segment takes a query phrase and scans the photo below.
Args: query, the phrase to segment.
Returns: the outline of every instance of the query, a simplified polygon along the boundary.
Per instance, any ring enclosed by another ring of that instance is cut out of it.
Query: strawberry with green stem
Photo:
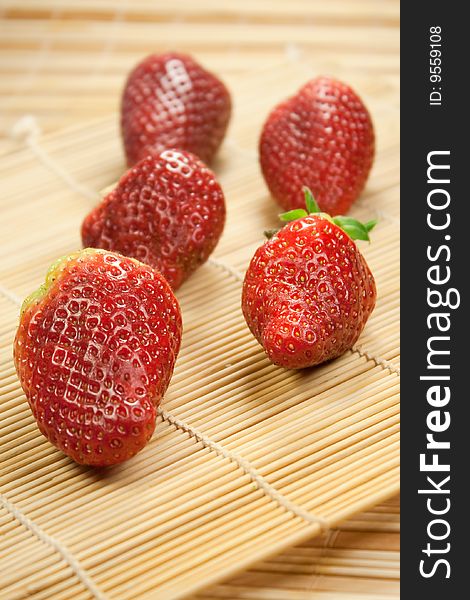
[[[256,251],[245,276],[242,294],[242,310],[249,328],[274,364],[294,369],[310,367],[339,356],[356,343],[375,305],[376,289],[373,276],[354,240],[369,240],[369,233],[375,225],[375,220],[364,224],[350,217],[333,217],[321,211],[308,188],[303,188],[307,210],[296,209],[280,215],[287,224],[275,233]]]

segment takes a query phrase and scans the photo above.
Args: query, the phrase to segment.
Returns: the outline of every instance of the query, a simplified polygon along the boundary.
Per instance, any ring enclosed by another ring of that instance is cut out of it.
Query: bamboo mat
[[[394,495],[398,488],[399,283],[398,278],[398,6],[393,1],[329,2],[254,0],[247,2],[148,2],[1,1],[4,20],[0,37],[0,138],[2,197],[0,280],[1,490],[8,502],[0,513],[0,567],[3,598],[90,598],[95,585],[106,598],[256,598],[325,600],[393,597],[397,595],[396,504],[386,505],[319,538],[319,519],[333,525]],[[79,248],[79,226],[99,191],[117,179],[124,167],[116,114],[124,73],[144,54],[169,47],[187,50],[223,77],[233,93],[233,121],[215,167],[226,194],[228,209],[227,229],[213,257],[178,291],[185,323],[183,347],[152,443],[132,461],[104,473],[73,464],[40,436],[18,384],[10,355],[20,300],[40,283],[51,260]],[[361,245],[378,283],[378,305],[355,349],[334,362],[300,374],[271,366],[245,326],[239,307],[240,279],[265,229],[275,226],[278,209],[269,197],[257,167],[256,147],[259,130],[270,107],[320,72],[344,78],[360,92],[371,111],[377,129],[377,159],[366,190],[352,212],[361,219],[380,218],[371,243]],[[352,541],[344,536],[353,531],[364,531]],[[76,559],[86,580],[77,578]],[[252,564],[250,571],[227,580]],[[291,547],[269,562],[267,557]]]
[[[242,574],[193,596],[187,600],[241,599],[248,600],[393,600],[399,598],[399,499],[396,497],[364,513],[359,514],[324,536],[315,537],[280,554],[259,562]]]

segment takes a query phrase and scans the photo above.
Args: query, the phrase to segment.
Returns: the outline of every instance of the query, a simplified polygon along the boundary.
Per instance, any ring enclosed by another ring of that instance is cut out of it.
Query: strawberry
[[[169,384],[180,345],[182,324],[179,306],[167,282],[156,270],[135,260],[102,250],[86,249],[56,261],[49,270],[44,284],[24,301],[14,345],[14,360],[20,381],[40,430],[46,438],[78,463],[101,466],[119,463],[131,457],[144,447],[154,432],[157,406]]]
[[[259,146],[260,164],[266,182],[272,194],[286,211],[303,207],[302,185],[307,185],[315,196],[321,209],[332,215],[345,214],[364,188],[374,158],[374,131],[369,113],[360,99],[350,87],[331,78],[321,77],[309,82],[301,88],[297,94],[278,105],[269,115],[262,130]]]
[[[353,239],[368,239],[368,233],[376,223],[372,221],[364,225],[348,217],[331,217],[321,211],[307,188],[305,194],[309,215],[305,210],[297,209],[281,215],[282,219],[290,222],[277,232],[256,251],[245,276],[242,295],[242,308],[245,319],[252,333],[265,350],[270,360],[277,365],[294,369],[310,367],[339,356],[352,347],[361,333],[375,305],[376,293],[374,279],[365,260]]]
[[[231,101],[229,92],[220,80],[201,66],[190,56],[173,52],[160,55],[151,55],[136,66],[129,76],[123,93],[121,107],[121,128],[128,165],[133,165],[150,153],[159,153],[166,148],[176,148],[194,153],[207,163],[213,159],[224,137],[231,114]]]
[[[222,233],[225,221],[225,203],[223,193],[212,172],[198,159],[189,153],[175,150],[165,150],[154,156],[148,156],[131,168],[120,180],[117,185],[85,219],[82,226],[82,238],[84,246],[94,247],[117,251],[158,268],[175,290],[198,266],[205,262],[215,247]]]

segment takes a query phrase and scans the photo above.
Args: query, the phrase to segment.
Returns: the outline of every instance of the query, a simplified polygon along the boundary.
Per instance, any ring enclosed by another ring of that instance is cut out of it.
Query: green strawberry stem
[[[49,268],[46,275],[45,280],[35,291],[25,298],[22,304],[20,312],[21,315],[32,306],[40,303],[42,299],[46,296],[49,290],[64,269],[68,263],[82,256],[102,252],[102,250],[91,248],[87,248],[68,255],[63,256],[56,260]]]
[[[331,221],[342,229],[354,240],[358,239],[370,242],[369,233],[377,223],[376,219],[363,223],[351,217],[343,216],[332,217],[326,213],[321,211],[311,191],[308,187],[303,187],[305,202],[307,210],[301,209],[296,209],[280,214],[279,217],[282,221],[288,222],[303,218],[311,214],[316,214]]]

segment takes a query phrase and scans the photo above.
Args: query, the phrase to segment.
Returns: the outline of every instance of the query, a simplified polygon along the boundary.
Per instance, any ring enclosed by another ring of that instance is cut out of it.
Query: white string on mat
[[[0,499],[2,506],[28,530],[34,534],[39,540],[59,553],[63,559],[69,566],[81,582],[88,590],[96,600],[107,600],[107,596],[99,589],[87,573],[78,560],[67,547],[67,546],[54,537],[48,534],[28,517],[16,506],[0,493]]]
[[[187,433],[198,441],[202,443],[204,447],[208,448],[224,458],[228,459],[244,471],[257,486],[262,491],[284,509],[310,523],[320,525],[322,530],[329,530],[329,525],[325,519],[317,515],[313,514],[292,502],[282,494],[273,486],[267,482],[263,476],[259,474],[249,461],[245,459],[236,453],[229,450],[219,443],[214,441],[198,430],[159,407],[157,411],[161,418],[177,428]]]
[[[378,357],[366,350],[361,346],[357,346],[352,349],[352,352],[355,352],[364,357],[368,360],[372,360],[378,366],[380,366],[384,369],[388,370],[392,373],[400,376],[400,368],[396,366],[392,363],[384,358]]]
[[[240,282],[243,282],[244,278],[242,274],[235,268],[217,259],[210,257],[207,262],[213,266],[223,270]]]
[[[10,136],[15,140],[23,141],[41,163],[66,183],[69,188],[75,192],[95,202],[99,200],[99,195],[87,187],[79,183],[59,164],[42,148],[38,141],[41,131],[36,119],[33,115],[25,115],[18,120],[13,126],[10,132]]]

